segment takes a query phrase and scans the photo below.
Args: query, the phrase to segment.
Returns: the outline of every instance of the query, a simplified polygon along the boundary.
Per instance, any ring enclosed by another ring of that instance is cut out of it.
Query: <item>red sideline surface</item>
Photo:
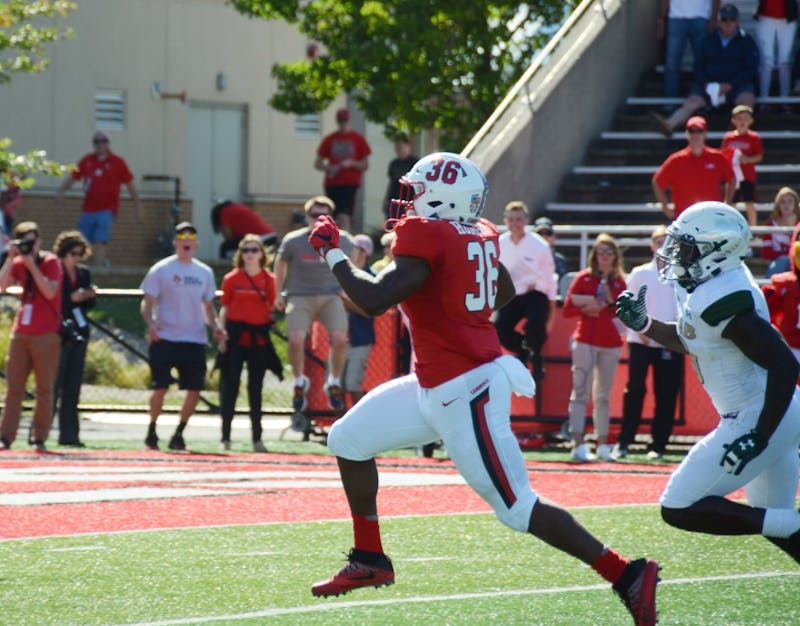
[[[276,454],[260,455],[226,455],[123,451],[78,451],[67,454],[34,455],[27,451],[9,451],[0,455],[0,539],[190,527],[350,519],[334,459],[325,456]],[[586,465],[528,462],[532,484],[539,494],[567,507],[656,503],[672,466],[601,463]],[[489,507],[465,484],[436,484],[459,481],[451,461],[420,458],[386,458],[378,460],[384,483],[393,483],[379,491],[379,509],[382,517],[393,516],[490,512]],[[64,498],[76,498],[76,502],[60,503]],[[144,490],[152,496],[140,496]]]

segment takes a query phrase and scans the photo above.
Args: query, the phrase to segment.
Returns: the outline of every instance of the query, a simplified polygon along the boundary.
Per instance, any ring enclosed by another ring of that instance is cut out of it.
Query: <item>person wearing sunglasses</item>
[[[651,113],[662,133],[669,138],[675,129],[680,128],[688,118],[697,111],[706,107],[746,105],[754,108],[759,62],[759,52],[755,39],[739,28],[739,11],[733,3],[726,3],[720,8],[717,28],[702,39],[700,48],[695,58],[693,82],[688,95],[679,108],[666,118],[655,113]]]
[[[118,214],[121,185],[125,185],[135,206],[138,221],[143,220],[143,209],[133,179],[133,175],[124,159],[113,153],[110,148],[110,138],[104,133],[97,130],[92,139],[94,150],[82,158],[76,167],[64,180],[56,193],[55,206],[60,211],[63,207],[64,193],[77,181],[82,180],[85,193],[78,228],[93,247],[92,264],[96,266],[108,266],[107,247],[111,237],[111,228]]]
[[[692,116],[686,124],[687,147],[673,153],[661,164],[652,178],[652,186],[654,194],[666,217],[671,220],[676,218],[687,208],[698,201],[713,200],[730,203],[735,186],[736,178],[731,162],[720,150],[706,146],[707,130],[706,120],[700,116]],[[671,206],[667,194],[668,190],[672,201]]]
[[[233,260],[234,269],[225,275],[222,282],[222,289],[220,318],[226,330],[227,340],[224,351],[220,353],[220,399],[222,423],[222,433],[221,446],[223,450],[231,450],[231,430],[243,367],[246,362],[248,375],[247,386],[250,419],[252,428],[252,445],[255,452],[268,452],[262,441],[261,409],[263,380],[267,370],[271,371],[279,380],[283,380],[283,366],[273,347],[270,334],[275,296],[275,276],[266,269],[268,260],[260,235],[250,233],[245,235],[240,242]]]
[[[153,391],[150,400],[150,421],[144,445],[149,449],[158,451],[159,447],[156,425],[168,387],[175,381],[171,373],[173,368],[178,369],[178,387],[187,391],[180,412],[179,424],[168,445],[169,449],[178,451],[187,449],[183,436],[183,432],[196,406],[205,381],[207,332],[206,325],[211,329],[221,350],[225,349],[226,334],[214,307],[216,286],[214,276],[210,267],[194,258],[198,246],[197,231],[193,224],[185,221],[176,225],[173,243],[175,254],[155,263],[148,271],[140,287],[144,293],[140,309],[146,328]]]
[[[85,447],[80,440],[78,407],[90,331],[87,313],[95,305],[96,297],[89,268],[81,263],[90,256],[93,250],[80,231],[69,230],[58,234],[52,249],[61,262],[62,270],[61,299],[61,317],[72,326],[73,331],[67,335],[62,334],[62,347],[55,387],[55,402],[59,427],[59,445],[78,447]]]
[[[341,296],[342,289],[326,264],[314,251],[308,240],[311,230],[321,217],[334,214],[334,202],[326,196],[314,196],[304,204],[307,225],[286,234],[279,247],[275,264],[276,292],[275,309],[285,312],[286,330],[288,337],[288,356],[294,376],[293,409],[298,413],[306,410],[310,381],[304,372],[305,362],[305,342],[314,320],[319,320],[327,330],[330,338],[329,373],[325,386],[330,408],[337,412],[345,408],[341,380],[347,356],[348,342],[348,316]],[[354,247],[352,236],[344,231],[341,237],[343,250],[349,257]]]

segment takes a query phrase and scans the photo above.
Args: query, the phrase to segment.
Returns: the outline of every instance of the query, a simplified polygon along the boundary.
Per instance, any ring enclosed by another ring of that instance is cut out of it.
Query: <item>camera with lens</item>
[[[20,240],[12,240],[10,243],[16,246],[19,253],[23,255],[29,255],[33,250],[35,240],[27,240],[24,239]]]

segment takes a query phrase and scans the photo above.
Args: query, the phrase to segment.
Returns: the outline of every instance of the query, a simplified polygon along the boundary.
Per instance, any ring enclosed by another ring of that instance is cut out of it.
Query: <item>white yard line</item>
[[[275,608],[245,613],[197,617],[128,624],[123,626],[168,626],[190,624],[199,624],[211,622],[226,622],[242,620],[345,610],[354,608],[419,603],[447,602],[489,598],[496,598],[541,595],[571,594],[599,590],[609,590],[607,582],[593,585],[558,587],[539,589],[523,589],[475,593],[467,593],[367,600],[334,602],[319,600],[312,604],[293,607]],[[693,577],[663,580],[660,585],[693,585],[705,583],[750,580],[791,576],[800,576],[800,572],[794,571],[749,573],[701,577]]]

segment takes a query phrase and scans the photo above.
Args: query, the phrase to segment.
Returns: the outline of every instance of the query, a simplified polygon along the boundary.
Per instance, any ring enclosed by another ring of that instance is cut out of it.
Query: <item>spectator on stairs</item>
[[[720,150],[706,146],[707,124],[703,117],[693,116],[686,122],[687,147],[671,154],[660,166],[652,178],[652,187],[657,200],[661,205],[664,213],[669,220],[677,218],[681,212],[696,202],[707,200],[715,200],[730,203],[733,193],[735,176],[731,163]],[[669,189],[672,201],[671,206],[666,195]]]
[[[786,272],[792,268],[790,258],[792,233],[776,231],[771,233],[765,233],[762,239],[762,258],[770,262],[764,275],[768,279],[775,274]],[[800,221],[800,195],[792,188],[787,186],[780,188],[775,197],[773,209],[765,226],[796,226]]]
[[[716,19],[721,0],[661,0],[656,36],[658,40],[666,40],[664,79],[664,96],[670,98],[678,97],[681,67],[687,43],[691,44],[693,58],[698,57],[703,37],[716,29]]]
[[[754,227],[758,221],[755,207],[756,197],[756,170],[755,165],[763,160],[763,147],[760,136],[750,128],[754,120],[753,115],[753,109],[747,105],[738,105],[732,110],[731,122],[735,128],[723,136],[721,147],[723,151],[731,160],[736,178],[735,190],[733,198],[733,203],[744,202],[748,224]]]
[[[717,29],[703,38],[694,66],[694,81],[689,94],[679,108],[666,118],[651,112],[663,134],[669,138],[675,129],[680,127],[695,112],[706,107],[745,105],[754,106],[759,57],[758,48],[753,38],[739,28],[739,13],[735,4],[727,3],[720,8]]]
[[[755,17],[756,21],[755,36],[758,44],[760,61],[759,72],[759,98],[765,98],[770,96],[770,87],[774,68],[778,69],[779,96],[788,97],[790,92],[792,65],[792,53],[797,26],[798,12],[798,0],[759,0]],[[784,103],[780,106],[785,113],[791,112],[791,104]],[[760,104],[760,113],[768,110],[768,104]]]

